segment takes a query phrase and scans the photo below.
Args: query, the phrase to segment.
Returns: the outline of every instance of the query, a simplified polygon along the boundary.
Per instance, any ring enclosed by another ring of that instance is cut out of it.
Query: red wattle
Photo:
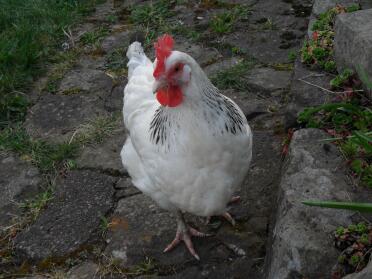
[[[183,100],[183,95],[181,90],[180,87],[176,86],[171,86],[166,89],[162,89],[158,91],[157,90],[156,97],[160,104],[164,106],[175,107],[181,104]]]

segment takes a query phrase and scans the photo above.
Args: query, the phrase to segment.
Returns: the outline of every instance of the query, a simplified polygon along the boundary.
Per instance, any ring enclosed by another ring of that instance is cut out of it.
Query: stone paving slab
[[[94,236],[100,233],[100,226],[102,221],[102,217],[109,213],[114,204],[113,199],[115,179],[107,175],[97,173],[90,171],[72,171],[68,173],[66,178],[59,181],[56,186],[55,197],[32,225],[27,229],[19,233],[14,242],[16,255],[22,260],[35,261],[37,262],[46,259],[61,258],[65,258],[75,251],[81,249],[91,241],[94,240]]]
[[[11,224],[13,219],[21,214],[21,212],[18,204],[28,198],[32,198],[41,188],[42,178],[37,168],[30,163],[19,158],[19,156],[13,153],[0,153],[0,231]]]

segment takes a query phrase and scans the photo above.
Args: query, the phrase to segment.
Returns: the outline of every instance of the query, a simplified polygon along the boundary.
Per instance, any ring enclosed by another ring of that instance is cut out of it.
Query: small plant
[[[111,23],[114,23],[118,21],[118,17],[115,15],[108,15],[106,18],[107,21]]]
[[[161,32],[168,28],[166,21],[169,17],[173,16],[174,14],[171,9],[172,7],[172,2],[165,0],[161,0],[159,1],[155,1],[148,4],[141,5],[137,5],[133,6],[130,10],[130,14],[129,18],[130,22],[136,26],[140,29],[144,30],[146,35],[145,40],[145,47],[148,47],[156,38]]]
[[[219,34],[223,34],[231,32],[235,24],[238,20],[242,21],[247,20],[250,13],[250,11],[248,7],[243,5],[236,5],[234,8],[227,12],[222,13],[217,15],[213,17],[210,23],[210,27],[215,33]]]
[[[53,197],[53,193],[51,189],[50,188],[37,195],[34,199],[30,200],[28,200],[20,204],[20,206],[32,220],[36,220],[42,210],[46,205]]]
[[[104,37],[108,35],[109,34],[109,30],[107,28],[103,27],[99,27],[98,29],[88,32],[85,33],[81,36],[80,40],[83,44],[88,45],[96,45],[102,41]]]
[[[275,24],[272,20],[273,19],[267,18],[265,22],[263,23],[262,24],[262,30],[274,30],[276,29],[276,25]]]
[[[212,20],[211,21],[210,26],[213,31],[220,34],[228,33],[232,31],[232,28],[235,22],[236,18],[234,14],[230,12],[227,12],[214,16]]]
[[[331,87],[335,88],[339,88],[347,82],[354,74],[354,72],[353,71],[349,69],[345,69],[345,70],[330,81],[330,83]]]
[[[122,47],[116,49],[107,56],[107,61],[106,59],[105,67],[109,72],[112,76],[113,74],[115,78],[118,77],[123,76],[127,74],[127,68],[126,63],[127,65],[128,60],[125,55],[122,54],[125,53],[125,49],[126,48]]]
[[[214,85],[220,89],[226,89],[231,88],[237,90],[243,90],[247,89],[247,85],[245,79],[245,77],[250,69],[254,66],[254,62],[252,61],[243,60],[234,66],[226,70],[220,72],[215,75],[211,80]]]
[[[101,143],[107,137],[114,133],[118,128],[118,123],[119,117],[115,116],[109,117],[98,117],[92,120],[87,123],[82,125],[75,131],[74,135],[70,141],[77,144],[88,144]]]
[[[288,58],[290,62],[294,62],[296,60],[297,56],[297,55],[296,51],[292,50],[288,53]]]

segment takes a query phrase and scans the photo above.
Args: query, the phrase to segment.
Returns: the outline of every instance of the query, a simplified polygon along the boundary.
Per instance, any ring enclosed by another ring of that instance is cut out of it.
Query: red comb
[[[157,42],[156,42],[154,46],[155,48],[155,52],[157,60],[157,64],[155,69],[153,73],[153,76],[157,79],[165,70],[165,59],[170,55],[174,45],[174,41],[171,35],[166,34],[160,37],[159,37]]]

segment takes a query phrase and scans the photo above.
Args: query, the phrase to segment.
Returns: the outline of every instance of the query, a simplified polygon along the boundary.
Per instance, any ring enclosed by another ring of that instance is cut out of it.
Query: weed
[[[126,65],[128,61],[125,55],[124,56],[125,50],[124,46],[123,48],[118,48],[116,49],[107,56],[107,61],[106,59],[105,67],[108,71],[109,74],[114,78],[115,78],[126,75],[127,73],[127,69]]]
[[[349,69],[345,69],[342,73],[339,74],[334,78],[330,81],[330,85],[334,88],[338,88],[345,84],[353,75],[354,73],[353,71]]]
[[[296,60],[297,56],[297,52],[293,50],[291,50],[288,54],[288,58],[290,62],[294,62]]]
[[[102,216],[100,217],[101,221],[100,226],[102,232],[102,236],[103,235],[107,232],[110,227],[110,223],[108,219],[104,216]]]
[[[231,88],[237,90],[246,90],[247,88],[245,77],[250,69],[255,65],[253,61],[242,60],[236,65],[226,70],[220,72],[215,75],[211,80],[214,85],[220,89],[226,89]]]
[[[76,63],[78,57],[80,53],[80,50],[76,49],[71,49],[71,50],[64,52],[60,52],[55,55],[50,59],[54,64],[48,75],[48,81],[46,84],[45,88],[42,90],[52,93],[56,93],[58,88],[58,84],[60,80],[64,77],[65,73],[73,67]]]
[[[27,200],[24,202],[20,204],[20,208],[22,208],[26,213],[32,221],[36,220],[42,210],[46,205],[53,197],[53,192],[50,187],[44,191],[44,192],[40,193],[34,198],[31,200]]]
[[[195,42],[199,41],[201,34],[197,31],[189,27],[182,24],[177,24],[172,27],[171,28],[169,33],[179,34],[185,37],[190,40],[194,41]]]
[[[277,28],[274,22],[269,18],[267,18],[265,22],[262,23],[262,28],[260,29],[265,30],[275,30]]]
[[[107,28],[103,27],[99,27],[98,29],[88,32],[85,33],[81,36],[80,41],[84,44],[93,46],[99,44],[103,39],[103,38],[109,34],[109,30]]]
[[[108,15],[106,18],[107,21],[111,23],[116,23],[118,20],[118,16],[114,15]]]
[[[214,16],[210,23],[210,26],[213,31],[220,34],[228,33],[232,31],[232,28],[236,20],[236,18],[234,14],[230,12],[227,12]]]
[[[137,5],[133,6],[130,10],[130,14],[129,18],[130,22],[139,28],[145,30],[145,47],[148,47],[163,30],[168,27],[165,20],[175,14],[171,11],[172,3],[171,1],[161,0],[157,1],[142,5]]]
[[[215,33],[219,34],[223,34],[231,32],[236,22],[240,20],[240,21],[248,19],[249,13],[250,15],[250,10],[247,6],[241,5],[237,5],[230,11],[225,12],[217,15],[213,17],[210,23],[210,27]]]
[[[116,116],[108,117],[99,117],[90,121],[87,123],[80,126],[75,132],[73,138],[69,141],[78,144],[88,144],[101,143],[106,138],[112,134],[117,130],[120,117]]]
[[[281,71],[292,71],[294,67],[292,63],[273,63],[275,64],[270,64],[269,66],[276,70]]]

